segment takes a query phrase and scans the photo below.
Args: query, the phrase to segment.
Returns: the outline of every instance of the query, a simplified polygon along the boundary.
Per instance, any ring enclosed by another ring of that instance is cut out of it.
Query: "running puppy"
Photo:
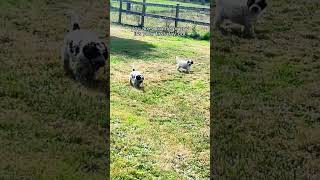
[[[191,69],[191,65],[193,65],[193,61],[190,59],[184,59],[177,56],[176,57],[176,67],[179,72],[185,72],[190,73]]]
[[[138,71],[134,68],[132,66],[132,72],[130,73],[129,82],[130,80],[130,85],[136,88],[142,88],[142,85],[144,80],[144,76]]]
[[[64,69],[66,73],[71,75],[77,80],[81,82],[86,82],[90,81],[94,79],[97,71],[102,67],[105,66],[105,62],[108,58],[108,51],[106,46],[104,42],[94,33],[90,31],[86,30],[80,29],[79,23],[77,19],[73,19],[71,25],[71,29],[69,33],[65,36],[64,40],[64,44],[62,50],[62,58],[64,66]]]
[[[226,18],[230,20],[234,23],[239,24],[244,26],[244,31],[245,35],[253,37],[255,36],[253,25],[259,18],[266,8],[267,6],[266,0],[217,0],[216,3],[216,15],[214,24],[215,28],[220,28],[220,26]]]

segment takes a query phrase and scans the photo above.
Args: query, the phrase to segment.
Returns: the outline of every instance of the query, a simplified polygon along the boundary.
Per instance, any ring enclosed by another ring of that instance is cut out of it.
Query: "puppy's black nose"
[[[95,43],[93,42],[91,42],[84,46],[83,51],[84,56],[89,59],[94,59],[100,56],[101,56],[99,49],[97,48]]]
[[[103,60],[105,59],[102,59],[98,61],[93,62],[100,67],[105,65],[107,63]]]
[[[104,66],[105,65],[105,61],[99,61],[95,63],[99,66]]]

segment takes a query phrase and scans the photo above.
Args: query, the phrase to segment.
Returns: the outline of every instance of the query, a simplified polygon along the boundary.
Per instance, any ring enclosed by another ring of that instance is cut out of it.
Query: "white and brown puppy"
[[[193,61],[190,59],[186,59],[176,56],[176,67],[179,72],[185,72],[190,73],[191,71],[191,66],[193,65]]]
[[[244,31],[245,35],[250,36],[255,36],[253,25],[258,19],[262,13],[263,13],[267,6],[266,0],[217,0],[216,3],[216,15],[214,25],[215,28],[220,28],[220,26],[226,18],[234,23],[239,24],[244,26]]]
[[[71,25],[72,25],[71,31],[65,36],[64,41],[64,45],[62,51],[62,59],[64,64],[64,68],[65,72],[73,76],[77,80],[81,82],[87,82],[93,80],[97,71],[102,67],[105,66],[105,63],[108,57],[108,51],[106,46],[104,42],[100,39],[98,37],[95,33],[88,30],[80,29],[78,21],[73,21]]]
[[[130,74],[129,79],[130,85],[136,88],[142,88],[142,85],[144,80],[144,76],[138,71],[134,68],[132,66],[132,72]]]

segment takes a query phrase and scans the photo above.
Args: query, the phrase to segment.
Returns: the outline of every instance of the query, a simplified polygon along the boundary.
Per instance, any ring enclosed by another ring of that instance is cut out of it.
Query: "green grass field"
[[[68,19],[65,15],[70,10],[77,10],[81,12],[86,12],[84,16],[85,22],[82,27],[96,29],[103,37],[108,26],[107,14],[101,5],[104,1],[97,1],[93,3],[89,1],[55,1],[31,0],[27,1],[19,0],[0,1],[0,64],[0,152],[0,179],[105,179],[107,166],[106,135],[108,117],[106,112],[105,89],[106,78],[104,74],[100,71],[96,86],[89,88],[82,86],[64,75],[63,69],[60,57],[60,51],[64,36],[69,27]]]
[[[209,42],[180,37],[134,36],[130,29],[112,24],[111,29],[111,164],[111,176],[117,179],[194,179],[205,179],[209,177],[209,56]],[[131,69],[130,64],[134,66],[145,75],[144,91],[138,90],[131,87],[128,80]],[[175,68],[175,56],[191,57],[195,62],[192,74],[179,73]]]
[[[212,33],[212,59],[213,65],[211,70],[213,94],[212,138],[213,148],[214,169],[216,178],[237,179],[241,178],[248,179],[320,179],[320,63],[319,59],[320,49],[320,2],[315,0],[300,1],[272,0],[265,14],[257,26],[257,39],[244,39],[231,32],[226,37],[217,32]]]

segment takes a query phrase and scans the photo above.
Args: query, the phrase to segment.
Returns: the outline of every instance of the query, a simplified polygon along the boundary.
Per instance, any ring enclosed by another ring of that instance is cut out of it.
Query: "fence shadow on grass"
[[[151,55],[152,57],[152,53],[156,47],[153,44],[142,41],[131,39],[121,38],[113,36],[110,37],[111,41],[110,45],[112,54],[117,55],[121,55],[126,56],[130,58],[141,59],[145,59],[146,57],[150,58]]]
[[[94,80],[88,83],[84,84],[83,85],[87,88],[92,91],[95,91],[103,94],[108,93],[107,84],[108,83],[107,80],[101,79],[98,79]]]

